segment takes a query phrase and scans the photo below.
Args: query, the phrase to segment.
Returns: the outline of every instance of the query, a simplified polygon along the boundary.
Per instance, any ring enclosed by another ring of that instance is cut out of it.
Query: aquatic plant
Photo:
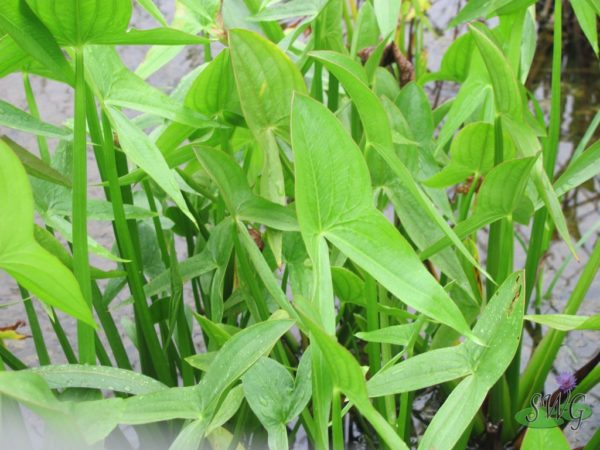
[[[560,199],[600,173],[600,141],[590,143],[600,120],[594,119],[565,170],[556,174],[561,115],[562,0],[554,1],[551,110],[548,119],[525,85],[537,47],[534,1],[469,1],[449,25],[460,30],[435,73],[427,70],[426,38],[428,1],[179,1],[171,24],[151,0],[136,2],[159,23],[154,30],[131,29],[132,3],[128,0],[3,0],[0,5],[0,76],[22,72],[28,113],[0,99],[0,125],[37,136],[38,150],[28,149],[5,136],[0,141],[0,267],[17,282],[39,366],[30,368],[11,351],[10,339],[24,339],[17,324],[0,329],[0,384],[4,438],[25,428],[18,403],[46,419],[47,441],[61,448],[93,446],[132,447],[121,426],[136,434],[140,448],[288,448],[302,432],[314,448],[345,448],[352,438],[350,420],[370,447],[445,449],[510,444],[526,449],[569,448],[558,422],[554,428],[527,428],[515,418],[544,387],[566,333],[572,330],[599,330],[600,319],[576,314],[600,267],[600,243],[595,243],[562,314],[540,314],[543,259],[555,232],[577,257]],[[73,118],[60,125],[40,116],[30,78],[39,76],[73,88]],[[146,81],[186,46],[201,46],[205,60],[167,94]],[[558,380],[563,392],[583,395],[600,381],[597,360]],[[590,0],[568,2],[594,52],[598,53],[597,3]],[[441,404],[421,434],[413,425],[413,406],[417,393],[435,389]],[[151,45],[137,70],[127,69],[115,46]],[[113,230],[115,245],[108,249],[88,236],[89,221],[105,221]],[[88,199],[90,150],[96,164],[106,200]],[[441,104],[428,96],[430,86],[456,82],[457,94]],[[520,366],[524,323],[539,333],[525,366]],[[47,348],[56,338],[68,364],[54,364]],[[65,314],[77,320],[77,337],[65,332]],[[90,252],[107,260],[108,271],[90,264]],[[43,331],[40,321],[49,317],[55,336]],[[523,265],[514,257],[517,245],[527,254]],[[598,431],[585,449],[598,448]],[[132,313],[118,324],[114,316]]]

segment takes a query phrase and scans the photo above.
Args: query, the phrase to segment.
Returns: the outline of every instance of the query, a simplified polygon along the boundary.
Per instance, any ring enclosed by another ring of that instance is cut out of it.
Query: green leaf
[[[211,432],[225,424],[238,410],[244,399],[244,393],[242,384],[239,384],[231,389],[226,396],[223,402],[214,416],[210,424],[206,430],[206,434],[210,434]]]
[[[70,364],[68,365],[51,365],[30,369],[31,372],[42,377],[51,389],[82,388],[103,389],[137,395],[155,392],[167,389],[165,385],[154,379],[132,371],[111,367]]]
[[[324,236],[344,253],[366,270],[379,282],[406,304],[455,329],[465,335],[471,335],[470,330],[457,306],[418,260],[412,248],[381,212],[372,206],[370,180],[367,166],[360,151],[333,114],[320,104],[304,96],[296,95],[294,102],[292,121],[292,141],[296,166],[296,201],[299,224],[313,262],[316,254],[318,237]]]
[[[310,400],[312,393],[312,373],[311,369],[312,365],[312,348],[309,346],[304,352],[297,368],[292,397],[290,401],[287,416],[288,421],[291,421],[300,415]]]
[[[4,78],[5,76],[18,71],[23,70],[35,63],[34,59],[14,41],[10,35],[0,36],[0,52],[3,56],[2,61],[0,61],[0,78]]]
[[[404,116],[409,126],[415,140],[423,146],[427,148],[429,145],[433,136],[434,127],[432,111],[427,96],[422,88],[416,82],[412,82],[403,87],[395,102],[398,107]]]
[[[246,373],[242,379],[245,397],[251,408],[265,428],[269,429],[281,425],[285,425],[288,420],[289,405],[294,386],[294,381],[292,376],[284,366],[272,359],[263,357],[256,362]]]
[[[203,437],[207,430],[207,425],[206,420],[200,419],[191,422],[184,426],[183,430],[178,435],[174,442],[170,445],[169,450],[195,450],[199,447]]]
[[[167,46],[196,45],[209,44],[210,40],[206,38],[187,33],[176,29],[164,27],[166,28],[160,28],[145,30],[139,30],[133,29],[112,34],[107,34],[93,38],[89,42],[90,44],[113,45],[158,45]]]
[[[381,328],[373,331],[356,333],[356,337],[367,342],[385,343],[402,346],[407,345],[415,331],[415,328],[413,324],[406,324],[404,325],[397,325]]]
[[[294,64],[276,45],[255,33],[246,30],[236,29],[229,32],[231,60],[245,119],[264,153],[264,160],[260,188],[261,195],[274,203],[285,204],[285,195],[283,173],[279,153],[279,147],[274,137],[277,135],[287,139],[292,96],[293,92],[307,92],[301,73]]]
[[[495,149],[494,132],[494,126],[483,122],[476,122],[467,125],[457,134],[451,145],[450,152],[450,163],[444,167],[442,171],[437,174],[426,181],[426,184],[433,187],[445,187],[453,185],[463,181],[469,176],[474,175],[484,175],[494,166],[494,153]]]
[[[23,50],[46,67],[60,79],[72,84],[74,83],[74,73],[53,36],[33,12],[24,0],[5,0],[0,3],[0,29],[8,33]]]
[[[250,368],[242,378],[245,397],[251,408],[263,425],[269,432],[269,441],[274,441],[277,437],[272,435],[277,433],[277,429],[283,427],[298,416],[306,406],[311,397],[310,353],[306,353],[299,366],[296,382],[287,369],[275,360],[264,357],[258,360],[256,364]]]
[[[376,374],[367,382],[369,397],[378,397],[414,391],[470,375],[472,371],[463,346],[457,346],[428,351],[408,359]]]
[[[351,48],[350,54],[354,56],[361,50],[368,47],[378,45],[380,33],[374,9],[372,2],[364,2],[360,8],[352,37]]]
[[[241,108],[232,68],[229,49],[223,49],[204,69],[196,79],[190,89],[185,99],[185,105],[210,117],[223,116],[227,114],[241,114]]]
[[[41,411],[62,415],[66,413],[66,405],[58,401],[42,377],[36,374],[29,372],[16,372],[0,371],[0,394],[7,397],[14,399],[37,412]]]
[[[179,272],[184,283],[211,271],[216,269],[217,265],[207,250],[184,260],[179,263]],[[171,275],[170,270],[164,270],[159,274],[148,282],[144,287],[145,294],[149,297],[163,293],[169,293],[171,289]],[[133,302],[133,297],[129,298],[119,305],[123,306]]]
[[[488,18],[498,14],[509,14],[517,10],[526,8],[536,1],[534,0],[496,0],[492,1],[486,0],[470,0],[455,18],[451,21],[449,26],[453,27],[462,23],[470,21],[479,18]]]
[[[118,398],[110,398],[105,400],[96,400],[77,402],[69,402],[69,412],[70,420],[67,426],[71,427],[74,422],[82,433],[86,443],[91,445],[106,438],[118,424],[118,420],[125,405],[124,399]]]
[[[0,124],[9,128],[27,132],[35,135],[63,139],[71,139],[71,133],[67,130],[42,121],[4,101],[0,100]]]
[[[60,260],[65,266],[71,270],[73,269],[73,256],[64,248],[62,243],[52,234],[44,228],[36,225],[34,227],[34,232],[35,240],[45,249]],[[126,272],[117,270],[108,271],[104,271],[92,266],[90,266],[92,278],[96,279],[117,278],[126,276]]]
[[[276,45],[257,34],[246,30],[237,29],[230,31],[230,46],[231,60],[244,113],[248,124],[254,133],[270,132],[283,133],[287,127],[290,112],[293,91],[305,92],[306,88],[301,73],[294,64]]]
[[[35,13],[51,32],[60,45],[71,46],[78,46],[102,37],[102,36],[118,34],[125,31],[129,23],[132,12],[132,3],[128,1],[115,1],[109,2],[102,0],[57,0],[50,2],[43,0],[26,0]]]
[[[232,336],[240,331],[240,329],[231,325],[216,323],[205,317],[199,314],[194,312],[194,316],[198,322],[202,330],[207,335],[209,350],[221,348]]]
[[[525,293],[524,284],[524,272],[520,271],[509,276],[490,300],[474,329],[474,333],[486,343],[484,347],[467,340],[463,345],[473,374],[466,377],[450,394],[429,425],[419,445],[419,449],[452,449],[470,423],[482,404],[488,392],[502,375],[512,360],[519,345],[522,329]]]
[[[343,267],[332,267],[331,269],[333,286],[335,294],[342,302],[355,304],[366,307],[366,303],[364,289],[364,282],[358,275]]]
[[[201,415],[199,391],[198,386],[193,387],[175,388],[171,388],[147,394],[134,396],[125,400],[125,405],[118,419],[118,423],[134,425],[151,423],[177,419],[198,419]]]
[[[165,27],[169,26],[168,25],[165,18],[160,10],[156,5],[153,0],[136,0],[138,4],[156,20],[160,24]]]
[[[486,273],[450,227],[445,219],[436,209],[429,198],[422,191],[416,183],[411,173],[397,156],[393,150],[392,132],[386,112],[378,98],[374,94],[366,85],[366,76],[360,65],[356,66],[356,62],[345,56],[331,52],[311,52],[311,55],[321,61],[328,70],[337,77],[352,99],[362,120],[367,138],[367,146],[366,157],[377,185],[387,183],[391,177],[393,182],[401,185],[403,195],[397,198],[404,201],[407,208],[418,205],[413,214],[420,214],[419,218],[424,227],[438,227],[456,246],[469,262],[483,273]],[[319,134],[319,127],[315,126],[313,134]],[[383,161],[388,165],[389,169],[382,165]],[[406,200],[401,199],[406,196]]]
[[[0,137],[0,138],[0,139],[11,148],[11,149],[17,156],[23,165],[28,175],[53,183],[70,188],[71,186],[71,180],[34,155],[6,136]]]
[[[106,106],[132,109],[148,113],[183,124],[198,128],[216,125],[205,116],[184,106],[178,101],[168,96],[161,91],[151,86],[129,70],[123,63],[113,48],[94,46],[88,46],[85,50],[86,69],[94,91],[97,98]]]
[[[270,21],[294,18],[300,16],[308,16],[309,20],[317,16],[319,13],[328,2],[327,0],[291,0],[293,1],[276,4],[274,6],[263,9],[258,13],[251,17],[250,20],[255,21]]]
[[[461,87],[453,101],[437,138],[435,154],[440,154],[443,150],[444,146],[452,139],[455,133],[460,127],[476,110],[486,99],[492,93],[492,87],[488,84],[476,79],[468,79]]]
[[[502,218],[510,216],[516,210],[523,195],[533,167],[537,159],[536,157],[508,160],[493,168],[485,178],[478,195],[477,204],[473,214],[465,220],[456,225],[455,232],[459,237],[463,238],[481,228]],[[419,255],[422,260],[427,259],[450,244],[449,238],[442,238],[423,251]]]
[[[185,361],[193,367],[204,372],[206,372],[212,363],[217,353],[216,351],[214,352],[210,352],[197,354],[189,357],[185,358]]]
[[[561,196],[590,179],[596,176],[600,173],[600,141],[597,141],[576,158],[570,162],[566,169],[555,182],[554,186],[557,196]],[[535,207],[541,207],[541,203]]]
[[[547,326],[561,331],[584,330],[600,330],[600,315],[591,316],[582,316],[563,314],[550,314],[548,315],[526,315],[524,319]]]
[[[275,229],[290,231],[298,231],[298,225],[295,216],[292,211],[288,208],[255,195],[251,191],[245,174],[233,158],[222,151],[206,147],[195,150],[196,156],[204,168],[220,189],[225,203],[231,214],[242,220],[261,223]]]
[[[374,0],[374,9],[380,31],[382,36],[386,36],[395,31],[398,25],[399,15],[400,17],[401,2],[394,0]]]
[[[562,431],[559,427],[543,428],[535,428],[531,427],[526,430],[525,436],[521,445],[521,450],[543,450],[547,449],[560,450],[570,450],[571,447]]]
[[[470,34],[466,33],[455,40],[445,52],[441,62],[440,75],[447,79],[459,82],[463,82],[467,79],[473,51],[473,40]]]
[[[33,229],[33,197],[26,173],[18,158],[4,142],[0,140],[0,204],[3,219],[0,223],[0,267],[8,273],[25,288],[42,301],[61,310],[86,323],[95,326],[91,312],[81,293],[79,286],[73,274],[55,257],[43,248],[35,241]]]
[[[172,60],[186,48],[179,46],[156,46],[151,48],[146,54],[144,59],[136,69],[135,73],[145,80]],[[180,1],[176,1],[175,8],[174,17],[170,25],[170,27],[192,34],[196,34],[202,30],[202,26],[189,8]],[[204,1],[199,5],[205,5]]]
[[[190,220],[195,223],[195,219],[189,210],[181,193],[175,177],[169,168],[160,151],[144,132],[135,125],[120,111],[109,106],[107,110],[111,123],[118,135],[121,146],[126,155],[152,178],[167,194]]]
[[[598,44],[597,13],[589,0],[570,0],[570,3],[575,13],[578,22],[581,28],[597,56],[598,55],[599,49]]]
[[[490,38],[475,26],[470,26],[469,30],[487,68],[488,73],[491,80],[494,93],[495,104],[498,112],[503,113],[518,120],[522,117],[523,102],[520,88],[514,72],[510,67],[503,53]]]
[[[226,389],[239,378],[262,356],[270,352],[281,336],[290,329],[294,322],[290,320],[269,320],[248,327],[231,337],[219,351],[198,387],[200,393],[202,409],[206,411],[210,411]]]

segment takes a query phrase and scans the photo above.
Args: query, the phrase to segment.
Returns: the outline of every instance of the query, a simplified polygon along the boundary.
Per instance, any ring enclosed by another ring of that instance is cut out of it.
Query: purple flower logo
[[[575,375],[571,372],[561,372],[556,376],[556,380],[558,384],[558,389],[563,393],[568,393],[573,390],[576,386],[577,382]]]

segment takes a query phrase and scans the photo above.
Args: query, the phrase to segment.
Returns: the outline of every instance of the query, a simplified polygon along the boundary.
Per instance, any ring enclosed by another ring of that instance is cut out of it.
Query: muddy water
[[[584,57],[576,54],[565,59],[563,113],[559,160],[559,167],[565,165],[598,108],[600,91],[600,73],[597,62],[586,61]],[[598,196],[600,181],[596,179],[567,198],[564,203],[565,209],[571,219],[573,234],[580,237],[598,226],[600,216]],[[61,84],[33,77],[32,82],[42,118],[53,123],[61,123],[72,116],[72,90]],[[593,357],[599,348],[597,334],[590,332],[571,332],[565,342],[555,365],[555,371],[575,370]],[[540,305],[541,312],[560,312],[569,296],[598,234],[597,230],[579,252],[580,262],[570,262],[551,293]],[[181,77],[202,62],[202,51],[196,48],[185,48],[176,59],[149,79],[152,84],[168,91],[176,85]],[[529,86],[545,112],[549,110],[550,72],[549,58],[551,47],[546,45],[545,37],[540,39],[540,48],[545,48],[536,62],[535,74]],[[0,274],[0,302],[2,306],[0,326],[25,318],[16,286],[6,275]],[[586,399],[596,413],[576,431],[568,430],[569,441],[574,445],[583,445],[600,424],[600,388],[595,388]],[[27,108],[20,75],[12,75],[0,80],[0,97],[22,109]],[[454,38],[453,31],[428,36],[427,47],[430,69],[435,70],[439,65],[441,57]],[[430,15],[433,27],[442,31],[457,9],[457,0],[434,2]],[[544,281],[546,286],[568,256],[564,243],[555,241],[546,260],[549,270]],[[111,227],[105,222],[91,222],[89,226],[89,234],[105,247],[110,248],[114,245]],[[600,280],[596,279],[580,309],[581,314],[591,315],[600,313]],[[62,363],[65,359],[48,320],[41,320],[51,358],[54,363]],[[10,349],[27,364],[37,364],[32,340],[9,343]],[[126,64],[133,69],[141,62],[147,49],[143,47],[119,48]],[[36,149],[35,140],[26,134],[0,128],[0,134],[6,134],[29,149]],[[134,26],[145,28],[157,26],[148,15],[136,9],[134,17]],[[94,159],[89,155],[90,185],[99,181]],[[452,97],[456,92],[456,85],[444,84],[440,99]],[[70,337],[75,335],[75,323],[61,315],[61,320]],[[156,2],[167,17],[171,15],[172,1],[160,0]],[[110,268],[112,264],[92,255],[92,264],[102,268]],[[103,198],[103,194],[98,188],[90,187],[89,197]],[[524,254],[517,249],[516,269],[524,264]],[[130,310],[121,309],[116,319],[131,318]],[[554,379],[547,382],[547,390],[555,389]],[[124,336],[129,348],[133,350],[131,342]],[[528,356],[527,347],[523,356],[525,361]],[[40,317],[46,316],[40,310]],[[426,405],[426,398],[421,402]]]

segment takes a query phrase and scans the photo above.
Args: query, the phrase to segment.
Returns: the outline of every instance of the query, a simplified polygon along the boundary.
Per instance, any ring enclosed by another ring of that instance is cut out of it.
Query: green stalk
[[[400,395],[399,411],[397,421],[397,426],[398,434],[403,441],[408,442],[410,438],[412,419],[412,405],[414,397],[414,392],[405,392]],[[405,349],[407,359],[413,356],[415,344],[417,343],[420,331],[426,320],[424,315],[420,314],[417,317],[415,321],[415,331]]]
[[[555,164],[558,150],[558,144],[560,136],[561,106],[561,74],[562,52],[562,0],[555,0],[554,9],[553,45],[552,62],[551,89],[551,106],[548,137],[544,142],[543,157],[544,168],[550,179],[553,180]],[[543,248],[542,242],[547,218],[547,212],[544,207],[535,213],[532,229],[531,240],[526,262],[526,311],[537,277],[537,271]]]
[[[128,281],[134,301],[134,309],[136,317],[136,325],[138,325],[138,338],[140,342],[140,357],[144,357],[145,353],[141,350],[146,346],[152,366],[160,380],[168,385],[172,385],[176,382],[171,375],[167,359],[162,349],[154,328],[143,288],[142,272],[138,254],[134,247],[130,230],[124,210],[122,193],[119,185],[115,151],[113,141],[111,125],[106,114],[102,113],[102,123],[104,135],[104,167],[109,184],[110,195],[115,219],[115,224],[117,231],[116,236],[121,257],[130,261],[124,264],[127,274]]]
[[[95,280],[92,284],[92,299],[93,305],[118,367],[121,368],[131,370],[132,367],[125,349],[121,336],[112,316],[109,311],[107,305],[103,302],[101,293]],[[91,89],[88,86],[86,99],[87,113],[87,121],[96,161],[99,172],[102,180],[106,182],[106,176],[103,163],[104,158],[103,149],[103,138],[98,116],[96,105]],[[110,191],[108,187],[104,187],[105,198],[110,201]],[[117,232],[113,221],[112,225],[115,236]]]
[[[315,60],[314,62],[313,77],[311,87],[311,96],[320,102],[323,102],[323,66],[320,62]],[[320,15],[316,17],[312,24],[312,38],[313,50],[321,50],[325,49],[323,46],[321,37],[323,33],[323,21]]]
[[[170,267],[170,261],[169,254],[166,241],[160,220],[159,216],[157,215],[152,218],[156,236],[159,247],[161,254],[161,258],[166,269]],[[158,213],[158,211],[154,197],[151,189],[150,182],[146,179],[142,181],[142,186],[146,195],[150,210],[155,213]]]
[[[519,400],[515,410],[523,409],[526,405],[533,394],[540,391],[557,355],[561,345],[566,335],[566,332],[557,330],[550,330],[542,340],[534,352],[521,378],[519,386]],[[576,314],[600,267],[600,239],[596,244],[566,305],[563,314],[567,314],[572,315]]]
[[[39,111],[31,85],[29,75],[28,73],[24,72],[23,75],[23,80],[25,92],[29,110],[32,116],[36,118],[36,119],[40,119]],[[50,163],[50,155],[47,142],[45,137],[41,136],[37,136],[37,141],[41,159],[48,164]]]
[[[367,324],[367,331],[375,331],[380,328],[379,323],[378,301],[377,294],[377,286],[375,281],[369,274],[365,273],[366,314]],[[381,358],[380,345],[375,342],[369,342],[367,345],[367,350],[370,372],[374,374],[380,370],[381,366]],[[377,409],[381,414],[385,414],[385,403],[383,398],[380,397],[375,399],[374,403]]]
[[[69,364],[77,364],[78,362],[77,358],[69,340],[65,332],[55,311],[52,309],[52,317],[50,317],[50,321],[54,331],[60,344],[66,358]]]
[[[600,111],[598,111],[583,136],[572,155],[571,160],[572,162],[576,158],[582,153],[600,125]]]
[[[333,395],[332,410],[332,430],[333,450],[344,450],[343,418],[341,408],[341,393],[336,390]]]
[[[111,314],[102,299],[102,295],[96,283],[93,283],[92,290],[94,307],[103,330],[107,338],[108,343],[110,347],[118,367],[123,369],[132,370],[132,367],[130,362],[118,329]]]
[[[512,223],[512,219],[506,218],[491,224],[488,243],[487,266],[488,273],[493,277],[495,283],[488,279],[486,283],[486,297],[489,301],[498,287],[513,270],[514,235]],[[490,394],[489,416],[493,423],[497,423],[504,419],[513,420],[509,413],[506,419],[505,411],[510,410],[510,399],[505,396],[504,382],[505,383],[504,375],[492,388]],[[495,123],[495,153],[494,160],[496,166],[504,160],[503,135],[500,116],[497,116]],[[516,383],[518,379],[518,374],[514,382]]]
[[[169,239],[170,249],[170,261],[172,284],[172,295],[171,302],[177,301],[179,304],[171,304],[169,316],[171,316],[171,311],[175,310],[176,318],[177,340],[181,362],[180,371],[184,386],[190,386],[195,384],[195,380],[193,368],[183,360],[187,357],[194,354],[193,344],[191,335],[185,315],[183,299],[183,283],[179,272],[177,256],[175,247],[174,238]],[[172,332],[171,327],[172,323],[169,323],[169,332]],[[179,295],[174,294],[178,289]]]
[[[328,77],[328,92],[327,105],[330,110],[335,113],[337,111],[339,103],[339,82],[331,72],[329,72]]]
[[[410,438],[412,417],[412,405],[414,398],[414,392],[405,392],[400,394],[400,398],[399,403],[400,406],[397,421],[397,426],[398,434],[403,441],[408,442]]]
[[[548,139],[543,154],[544,167],[551,181],[554,176],[554,171],[558,150],[558,144],[560,136],[561,114],[561,76],[562,54],[562,0],[555,0],[554,5],[553,51],[552,56],[551,95],[551,106]]]
[[[95,349],[98,360],[100,365],[105,366],[112,366],[112,363],[97,333],[94,334],[95,340]]]
[[[573,396],[582,393],[586,393],[597,385],[600,381],[600,365],[596,365],[584,379],[580,381],[575,389],[572,393]]]
[[[397,418],[396,411],[395,395],[384,396],[385,412],[385,417],[392,426],[396,423]],[[389,363],[392,359],[392,348],[390,344],[381,344],[381,361],[382,367]],[[378,295],[380,304],[388,306],[388,302],[387,291],[380,284],[378,287]],[[380,326],[382,328],[387,328],[390,324],[388,314],[381,312],[379,316]]]
[[[31,301],[30,295],[24,288],[19,285],[20,294],[22,298],[28,321],[31,331],[38,359],[40,365],[49,365],[51,362],[47,349],[43,333],[40,326],[37,314]]]
[[[7,366],[13,370],[23,370],[28,368],[26,364],[25,364],[18,358],[10,352],[7,348],[0,344],[0,358]]]
[[[73,196],[72,200],[73,256],[74,273],[79,283],[84,298],[91,311],[92,308],[91,279],[88,256],[87,215],[87,155],[86,132],[86,88],[84,76],[84,63],[83,48],[75,48],[75,55],[76,68],[75,72],[76,80],[75,89],[73,155]],[[78,342],[80,362],[84,364],[95,364],[96,358],[94,347],[94,329],[88,325],[78,322]]]
[[[490,225],[490,229],[488,241],[487,258],[487,263],[486,268],[494,281],[487,279],[486,284],[486,292],[488,301],[491,298],[497,287],[503,281],[500,277],[507,271],[502,267],[506,264],[512,265],[512,261],[507,262],[502,253],[502,248],[504,240],[504,232],[506,228],[503,224],[504,220],[494,222]],[[498,166],[504,159],[502,128],[500,116],[495,119],[495,145],[494,164]]]

